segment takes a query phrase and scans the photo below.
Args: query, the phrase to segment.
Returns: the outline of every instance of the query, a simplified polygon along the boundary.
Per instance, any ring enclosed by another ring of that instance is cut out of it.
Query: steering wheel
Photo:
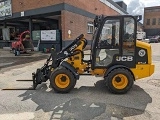
[[[127,33],[124,35],[124,40],[125,42],[129,42],[133,41],[134,37],[134,33],[131,34]]]
[[[133,33],[129,35],[129,41],[133,41],[134,35],[134,33]]]
[[[104,40],[102,41],[97,45],[100,47],[104,47],[110,45],[108,42],[108,40]]]

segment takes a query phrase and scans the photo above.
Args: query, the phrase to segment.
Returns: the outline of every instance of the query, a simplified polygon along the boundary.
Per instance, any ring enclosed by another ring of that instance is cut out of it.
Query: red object
[[[33,47],[32,40],[30,38],[30,32],[28,31],[24,31],[24,32],[20,34],[18,40],[13,42],[12,43],[12,50],[17,50],[21,51],[26,52],[26,50],[32,50],[33,52],[34,48],[34,45]]]

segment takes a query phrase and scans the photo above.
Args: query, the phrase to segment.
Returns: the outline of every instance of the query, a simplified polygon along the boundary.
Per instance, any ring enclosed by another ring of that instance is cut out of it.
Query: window
[[[106,20],[106,22],[105,22],[101,32],[100,37],[98,42],[96,51],[95,54],[96,52],[96,57],[95,66],[107,66],[112,63],[113,59],[113,57],[117,54],[119,54],[119,38],[120,24],[120,20],[118,19],[110,19],[112,20],[108,19],[110,20]]]
[[[135,19],[128,17],[124,19],[124,29],[123,44],[123,55],[134,55],[135,48],[135,44],[134,39],[135,41],[134,37],[135,25],[134,27],[135,23],[134,20]]]
[[[120,22],[119,20],[107,20],[104,25],[103,27],[99,41],[99,42],[106,41],[107,43],[107,45],[113,44],[111,45],[115,46],[119,45],[119,36]]]
[[[158,25],[160,25],[160,17],[158,20]]]
[[[91,34],[92,34],[94,30],[94,27],[93,23],[88,23],[88,33]]]
[[[152,23],[152,25],[156,25],[156,18],[153,18]]]
[[[150,25],[150,19],[147,19],[147,23],[145,24]]]

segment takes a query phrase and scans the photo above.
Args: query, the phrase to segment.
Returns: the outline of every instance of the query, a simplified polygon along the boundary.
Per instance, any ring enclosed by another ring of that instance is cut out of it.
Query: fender
[[[72,65],[65,61],[64,60],[61,64],[61,66],[62,66],[70,70],[75,77],[77,81],[79,78],[79,73],[78,75],[77,71]]]
[[[104,78],[113,70],[117,68],[124,68],[131,72],[132,76],[133,74],[134,80],[135,78],[133,72],[130,70],[131,69],[123,65],[115,65],[110,67],[109,67],[105,73],[104,76]]]

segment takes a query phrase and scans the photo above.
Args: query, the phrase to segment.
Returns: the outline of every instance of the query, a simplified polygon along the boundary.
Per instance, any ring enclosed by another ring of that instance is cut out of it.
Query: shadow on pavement
[[[56,93],[52,90],[48,91],[48,88],[46,84],[41,85],[38,90],[32,91],[27,91],[23,94],[22,94],[18,97],[22,97],[22,101],[24,101],[30,99],[38,105],[36,111],[41,110],[45,112],[52,112],[51,119],[72,120],[104,120],[113,118],[113,117],[120,120],[121,119],[132,116],[144,114],[147,104],[152,102],[152,99],[149,94],[144,91],[143,89],[136,85],[134,85],[132,89],[126,94],[121,95],[117,95],[109,93],[105,86],[103,81],[99,81],[92,87],[85,86],[78,88],[80,89],[73,89],[70,93],[66,94],[58,94]]]
[[[0,58],[0,69],[13,66],[18,65],[19,65],[23,64],[32,62],[36,61],[34,62],[41,60],[49,58],[48,57],[48,55],[40,55],[42,56],[31,57],[33,56],[29,57],[24,56],[26,57],[6,57]]]

